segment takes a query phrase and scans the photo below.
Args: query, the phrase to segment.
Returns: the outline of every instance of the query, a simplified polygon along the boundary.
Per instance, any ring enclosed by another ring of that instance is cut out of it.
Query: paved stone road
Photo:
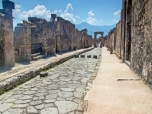
[[[48,69],[49,76],[42,78],[38,76],[31,80],[6,93],[0,96],[0,114],[38,114],[80,114],[83,112],[78,112],[77,109],[84,95],[89,88],[91,84],[91,82],[90,78],[94,72],[98,59],[90,58],[73,58],[53,68],[49,70]],[[97,48],[84,54],[89,55],[102,53],[100,48]]]

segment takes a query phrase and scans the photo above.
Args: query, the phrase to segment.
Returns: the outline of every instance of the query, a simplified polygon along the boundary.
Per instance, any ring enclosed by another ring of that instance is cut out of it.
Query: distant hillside
[[[112,29],[116,26],[114,25],[107,25],[101,26],[91,25],[85,22],[84,23],[78,24],[76,24],[76,28],[79,30],[81,30],[85,28],[88,30],[88,34],[93,36],[94,38],[94,32],[99,31],[103,31],[104,32],[104,36],[107,35],[111,28]]]

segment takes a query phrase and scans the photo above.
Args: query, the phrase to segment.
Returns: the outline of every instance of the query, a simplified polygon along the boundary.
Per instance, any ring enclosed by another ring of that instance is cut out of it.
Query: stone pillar
[[[0,24],[1,28],[0,33],[1,31],[0,35],[1,39],[0,37],[0,47],[3,47],[1,48],[0,48],[0,52],[1,58],[0,56],[0,61],[4,61],[2,62],[0,62],[0,66],[6,66],[13,67],[15,64],[14,48],[13,43],[13,24],[12,9],[14,9],[14,3],[8,0],[4,0],[2,1],[3,9],[0,10],[0,13],[2,13],[0,16]]]

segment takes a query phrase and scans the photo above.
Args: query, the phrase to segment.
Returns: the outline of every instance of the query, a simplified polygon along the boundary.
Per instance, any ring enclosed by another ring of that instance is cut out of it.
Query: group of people
[[[95,47],[103,48],[101,47],[105,46],[100,42],[98,43],[97,43]]]

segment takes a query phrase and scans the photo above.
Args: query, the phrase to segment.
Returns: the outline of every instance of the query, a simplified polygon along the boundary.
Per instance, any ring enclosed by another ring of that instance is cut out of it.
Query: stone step
[[[30,57],[35,57],[40,55],[40,53],[35,53],[30,55],[32,56]]]
[[[33,61],[40,60],[38,59],[46,58],[48,56],[46,55],[38,55],[40,56],[36,56],[32,58]]]

